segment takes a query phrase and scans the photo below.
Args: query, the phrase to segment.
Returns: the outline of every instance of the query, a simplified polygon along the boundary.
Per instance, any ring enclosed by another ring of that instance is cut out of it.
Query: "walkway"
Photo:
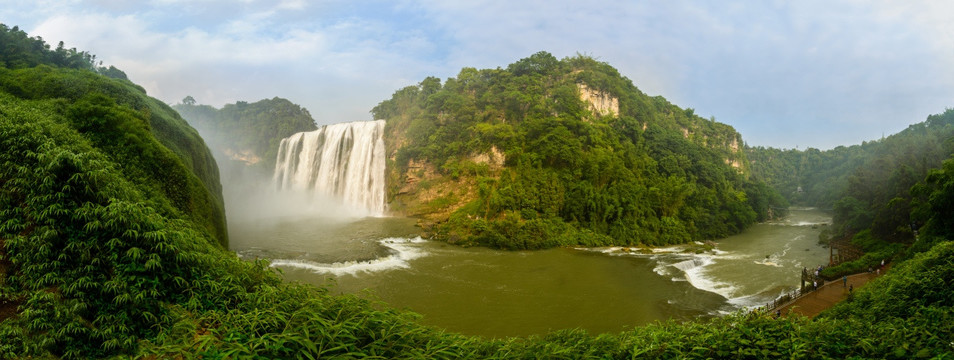
[[[781,313],[784,316],[794,313],[809,317],[814,317],[847,297],[849,292],[849,288],[843,285],[843,279],[838,279],[827,283],[817,290],[806,294],[799,298],[780,307]],[[880,275],[875,272],[852,275],[848,276],[847,284],[857,290],[871,280]],[[881,272],[881,275],[888,270],[891,266],[886,266]]]

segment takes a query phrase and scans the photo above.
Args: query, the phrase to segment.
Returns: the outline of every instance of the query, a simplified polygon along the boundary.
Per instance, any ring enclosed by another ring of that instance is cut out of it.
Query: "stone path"
[[[878,272],[871,272],[852,275],[848,276],[847,286],[844,286],[842,279],[835,280],[827,283],[817,290],[809,293],[779,308],[783,317],[792,314],[798,314],[809,317],[814,317],[824,310],[828,309],[848,296],[850,285],[856,291],[869,281],[879,276]],[[880,272],[883,274],[891,267],[887,266]]]

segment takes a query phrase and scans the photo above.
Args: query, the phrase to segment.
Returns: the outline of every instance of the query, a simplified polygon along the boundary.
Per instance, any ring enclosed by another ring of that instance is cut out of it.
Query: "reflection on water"
[[[334,292],[369,294],[396,307],[410,309],[423,315],[422,322],[462,333],[491,337],[537,335],[551,330],[580,327],[591,332],[613,332],[659,320],[712,316],[763,303],[796,286],[801,267],[813,267],[827,261],[828,251],[816,245],[819,228],[831,220],[825,213],[809,209],[796,209],[783,221],[756,225],[742,234],[718,240],[716,250],[697,254],[685,252],[683,246],[655,249],[646,253],[603,249],[553,249],[541,251],[501,251],[479,248],[465,248],[420,240],[410,218],[371,218],[352,221],[324,221],[309,219],[243,226],[232,230],[232,247],[244,258],[273,258],[273,266],[282,266],[288,279],[322,285],[334,278]]]

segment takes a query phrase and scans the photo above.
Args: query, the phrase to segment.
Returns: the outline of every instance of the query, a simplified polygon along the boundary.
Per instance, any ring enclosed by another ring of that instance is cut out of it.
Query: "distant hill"
[[[273,171],[278,150],[278,146],[282,139],[298,132],[317,130],[315,122],[308,111],[286,99],[280,98],[265,99],[252,103],[241,101],[234,104],[227,104],[220,109],[207,105],[197,105],[190,95],[181,103],[173,106],[190,124],[198,130],[214,150],[224,158],[238,161],[269,174]]]
[[[794,204],[805,206],[814,206],[833,210],[838,232],[850,234],[871,227],[877,236],[890,240],[913,239],[912,226],[917,227],[917,219],[908,218],[914,197],[910,190],[918,182],[924,180],[930,169],[939,168],[944,160],[950,157],[954,150],[954,108],[939,114],[931,115],[923,122],[912,125],[900,132],[881,139],[851,146],[841,146],[825,151],[811,148],[803,150],[785,150],[761,147],[746,148],[746,152],[754,177],[771,185]]]
[[[120,70],[96,68],[88,54],[59,48],[52,50],[42,40],[0,24],[0,358],[269,358],[623,358],[946,358],[951,353],[954,264],[954,193],[954,158],[924,180],[926,230],[934,247],[903,262],[818,319],[774,318],[749,311],[711,319],[657,323],[614,334],[588,334],[582,330],[559,330],[540,337],[500,339],[468,337],[419,324],[419,316],[352,295],[333,295],[330,289],[284,281],[264,260],[244,261],[225,249],[218,220],[215,162],[195,132],[170,109],[125,79]],[[502,161],[492,152],[471,162],[487,164],[489,174],[513,172],[511,185],[522,181],[512,161],[526,158],[520,152],[492,142],[506,158]],[[437,154],[454,152],[435,145],[414,156],[422,167],[422,182],[454,178],[452,162],[442,162],[437,175],[426,175]],[[607,162],[579,170],[586,182],[630,152],[602,150]],[[539,174],[574,175],[552,169],[558,162],[588,162],[583,158],[539,158]],[[586,126],[615,128],[611,119],[598,118]],[[677,131],[672,144],[692,148]],[[718,152],[696,149],[710,159],[723,160]],[[579,140],[581,148],[592,151],[591,136]],[[482,181],[495,185],[505,177],[486,175]],[[632,145],[648,153],[649,137]],[[626,169],[641,176],[654,171],[635,167]],[[596,137],[600,144],[617,145],[610,137]],[[507,187],[483,187],[494,194]],[[470,176],[467,170],[456,173],[458,179]],[[626,174],[623,168],[609,167],[610,171]],[[395,160],[403,156],[396,146]],[[536,147],[523,153],[541,153]],[[406,136],[407,145],[418,141]]]
[[[611,66],[582,55],[560,60],[543,51],[502,68],[479,70],[465,67],[456,77],[443,81],[432,77],[398,91],[373,109],[374,118],[387,120],[386,139],[389,150],[389,198],[392,211],[422,217],[432,237],[453,243],[508,248],[538,248],[573,244],[596,245],[660,245],[719,238],[733,234],[770,215],[771,208],[786,207],[786,202],[769,187],[751,179],[741,136],[730,126],[697,116],[692,109],[682,109],[659,97],[648,97]]]

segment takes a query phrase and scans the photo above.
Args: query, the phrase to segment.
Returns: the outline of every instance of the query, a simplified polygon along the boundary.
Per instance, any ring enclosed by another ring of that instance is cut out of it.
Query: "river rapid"
[[[396,308],[408,309],[423,315],[420,322],[460,333],[488,337],[525,336],[566,328],[581,328],[593,333],[616,332],[660,320],[716,316],[761,305],[798,286],[800,270],[828,263],[828,250],[818,245],[818,233],[831,221],[829,214],[812,209],[792,209],[786,219],[754,225],[743,233],[716,241],[715,250],[696,253],[684,245],[638,252],[622,248],[562,248],[538,251],[503,251],[480,248],[465,248],[421,239],[414,219],[391,217],[345,218],[289,218],[249,221],[231,225],[231,246],[243,259],[268,258],[288,280],[327,286],[335,293],[346,293],[381,300]]]

